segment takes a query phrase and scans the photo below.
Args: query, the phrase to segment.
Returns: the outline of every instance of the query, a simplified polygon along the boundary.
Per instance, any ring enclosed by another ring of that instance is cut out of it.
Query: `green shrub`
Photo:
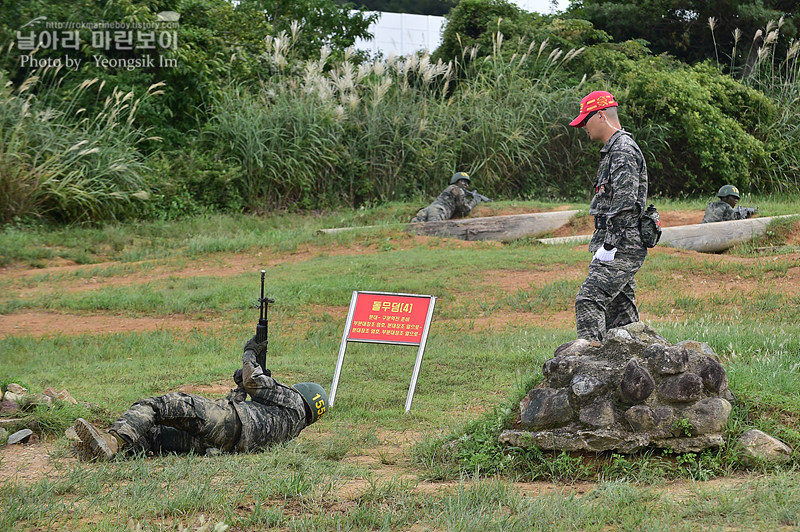
[[[5,76],[0,72],[0,190],[0,224],[30,216],[47,217],[66,222],[79,222],[120,219],[135,212],[139,202],[149,198],[143,176],[146,171],[145,162],[137,149],[137,144],[149,137],[133,125],[137,107],[157,92],[158,85],[152,86],[137,98],[133,92],[123,93],[115,89],[102,106],[102,111],[95,115],[85,116],[86,109],[78,107],[77,102],[97,83],[97,79],[85,81],[54,107],[46,106],[37,98],[37,91],[48,91],[41,78],[50,74],[46,69],[42,74],[30,77],[15,90],[7,86]]]
[[[179,151],[159,153],[152,157],[151,173],[148,177],[148,186],[151,192],[151,200],[145,204],[142,215],[148,218],[171,219],[210,212],[240,212],[244,206],[241,194],[243,176],[241,168],[232,158],[225,158],[211,147],[206,148],[196,144],[192,144]]]
[[[770,113],[768,104],[763,96],[702,65],[694,68],[676,66],[665,70],[663,62],[653,59],[636,62],[631,70],[621,76],[620,85],[626,88],[618,97],[623,101],[631,102],[630,112],[635,123],[653,123],[662,125],[664,129],[652,132],[661,138],[647,140],[653,145],[667,147],[653,152],[654,160],[651,164],[651,192],[673,196],[707,192],[729,182],[746,190],[759,187],[760,183],[752,171],[765,156],[765,144],[746,129],[748,122],[739,120],[748,115],[746,109],[757,112],[762,106]]]

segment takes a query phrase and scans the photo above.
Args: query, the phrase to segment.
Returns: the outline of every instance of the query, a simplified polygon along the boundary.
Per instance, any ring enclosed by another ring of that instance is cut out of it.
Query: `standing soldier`
[[[458,172],[452,175],[449,186],[428,206],[419,210],[415,217],[411,220],[411,223],[447,220],[455,216],[468,216],[473,208],[479,203],[480,199],[466,189],[470,183],[470,176],[464,172]]]
[[[267,350],[267,342],[257,343],[255,337],[245,344],[241,368],[235,372],[234,378],[237,388],[231,391],[226,398],[217,400],[181,393],[171,393],[158,397],[152,397],[136,402],[116,421],[108,432],[102,432],[83,419],[77,419],[73,427],[80,440],[74,444],[79,460],[109,460],[118,453],[142,451],[211,454],[219,452],[257,452],[272,444],[290,440],[325,414],[328,398],[323,388],[315,383],[301,383],[291,387],[282,384],[273,379],[269,370],[263,370],[257,362],[257,355]],[[252,400],[246,400],[248,393]]]
[[[648,179],[645,161],[641,150],[628,132],[622,130],[617,113],[618,104],[613,95],[605,91],[594,91],[582,99],[579,115],[569,125],[584,128],[591,140],[602,142],[601,158],[595,184],[595,195],[591,203],[589,213],[594,216],[595,229],[589,248],[594,254],[587,277],[577,294],[575,306],[578,339],[601,340],[608,329],[622,326],[640,320],[635,300],[635,274],[641,267],[648,252],[642,242],[639,229],[639,221],[647,201]]]
[[[721,187],[717,193],[718,201],[710,202],[707,207],[701,223],[708,223],[744,219],[748,218],[756,212],[756,209],[749,208],[735,207],[740,199],[739,190],[735,186],[727,184]]]

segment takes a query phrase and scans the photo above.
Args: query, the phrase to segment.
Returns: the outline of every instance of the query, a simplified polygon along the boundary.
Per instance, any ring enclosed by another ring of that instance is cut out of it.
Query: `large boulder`
[[[722,435],[732,409],[727,377],[718,357],[706,343],[686,341],[674,346],[645,324],[639,322],[609,331],[603,343],[575,340],[559,346],[543,366],[544,380],[520,402],[520,429],[503,431],[499,440],[505,444],[525,447],[532,445],[543,449],[598,452],[612,450],[629,454],[647,447],[669,448],[679,452],[695,452],[724,444]]]

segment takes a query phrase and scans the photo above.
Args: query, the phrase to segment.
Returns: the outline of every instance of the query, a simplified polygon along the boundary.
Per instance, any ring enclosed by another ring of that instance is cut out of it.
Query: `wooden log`
[[[658,245],[709,253],[721,252],[735,245],[763,235],[771,221],[797,215],[783,215],[772,217],[756,218],[701,224],[696,224],[663,228],[661,240]],[[577,236],[543,239],[539,239],[540,243],[552,245],[557,244],[581,244],[590,242],[592,235],[577,235]]]
[[[575,210],[559,211],[460,219],[410,224],[408,230],[416,234],[422,235],[455,237],[464,240],[490,240],[509,241],[524,237],[536,237],[552,231],[566,224],[579,212]]]
[[[323,229],[319,232],[331,234],[349,230],[360,229],[402,227],[407,231],[420,235],[452,237],[464,240],[491,240],[510,241],[518,238],[539,236],[552,231],[566,224],[579,211],[575,210],[558,211],[459,219],[432,222],[379,226],[364,226],[360,227]]]

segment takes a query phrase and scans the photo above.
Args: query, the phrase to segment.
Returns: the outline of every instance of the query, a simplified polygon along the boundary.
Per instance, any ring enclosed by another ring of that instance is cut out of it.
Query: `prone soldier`
[[[710,202],[707,207],[703,219],[700,223],[710,223],[724,221],[737,220],[749,218],[758,212],[758,208],[738,207],[736,205],[740,199],[739,191],[737,187],[728,184],[721,187],[717,193],[718,201]]]
[[[79,439],[73,446],[79,460],[108,460],[121,453],[150,452],[164,452],[210,454],[221,452],[257,452],[272,444],[292,440],[305,428],[325,415],[328,405],[328,397],[321,385],[311,382],[303,382],[290,387],[275,380],[266,366],[268,338],[267,304],[275,301],[264,296],[265,271],[261,270],[261,282],[260,313],[255,335],[244,345],[241,369],[237,369],[233,376],[236,387],[223,399],[214,400],[199,396],[176,392],[156,397],[150,397],[136,402],[119,418],[107,432],[99,430],[86,420],[78,417],[73,428]]]
[[[459,217],[468,216],[474,207],[481,201],[492,201],[485,196],[480,195],[475,191],[466,190],[471,181],[468,174],[464,172],[457,172],[451,177],[449,185],[430,205],[418,211],[416,215],[411,221],[412,223],[448,220],[454,216]]]
[[[242,359],[242,367],[234,373],[235,388],[225,398],[216,400],[179,392],[143,399],[133,404],[113,425],[107,432],[98,429],[84,419],[78,418],[73,427],[79,438],[73,448],[81,461],[97,460],[106,461],[121,453],[135,453],[140,451],[210,454],[221,452],[254,452],[262,450],[273,444],[293,439],[305,428],[325,415],[328,403],[327,393],[320,385],[312,382],[300,383],[290,387],[273,379],[269,370],[261,367],[256,361],[266,349],[266,342],[257,343],[254,336],[245,344]]]

